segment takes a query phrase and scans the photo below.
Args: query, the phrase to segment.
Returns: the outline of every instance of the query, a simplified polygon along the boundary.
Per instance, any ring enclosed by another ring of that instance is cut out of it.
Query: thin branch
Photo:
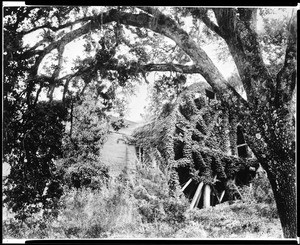
[[[208,14],[206,14],[202,16],[201,19],[209,29],[213,31],[220,36],[223,37],[223,34],[220,29],[219,26],[218,26],[214,23],[211,21],[207,15]]]
[[[57,27],[51,26],[51,23],[48,23],[44,25],[35,27],[31,29],[26,31],[22,31],[21,34],[26,35],[40,29],[47,28],[45,29],[49,29],[55,32],[62,29],[72,26],[78,23],[88,21],[93,19],[94,17],[92,16],[88,16],[90,17],[86,17],[76,20],[75,21],[64,24]]]
[[[62,98],[63,104],[65,104],[66,94],[68,90],[70,81],[71,81],[72,77],[68,78],[67,78],[64,86],[63,93],[63,97]]]
[[[202,20],[202,22],[206,24],[206,26],[220,36],[223,37],[223,34],[220,28],[214,23],[211,20],[208,16],[207,14],[208,10],[205,8],[187,8],[187,10],[189,10],[192,15],[193,16],[201,20]]]
[[[28,52],[36,51],[34,50],[45,43],[45,39],[44,39],[42,40],[41,40],[38,42],[32,47],[27,50],[25,51]]]
[[[60,40],[52,42],[50,45],[45,48],[43,52],[38,58],[37,63],[39,64],[46,55],[56,48],[62,44],[60,43],[68,43],[81,36],[89,32],[91,28],[91,24],[90,22],[79,28],[77,29],[64,35]]]
[[[153,16],[163,15],[164,14],[160,11],[159,10],[158,8],[150,7],[139,6],[138,8],[142,10],[147,13],[151,14]]]
[[[60,72],[62,67],[63,59],[63,55],[65,47],[65,45],[63,43],[57,48],[58,52],[58,64],[55,69],[53,73],[53,78],[58,78]]]
[[[149,72],[154,71],[162,71],[160,72],[168,71],[181,72],[179,73],[192,74],[199,73],[201,72],[198,67],[194,65],[188,66],[177,64],[170,63],[162,64],[156,64],[150,63],[152,64],[148,64],[140,66],[140,68],[141,70]]]
[[[38,98],[41,92],[43,87],[42,83],[41,81],[39,89],[37,90],[36,97],[34,103],[34,105],[36,105],[38,100]]]

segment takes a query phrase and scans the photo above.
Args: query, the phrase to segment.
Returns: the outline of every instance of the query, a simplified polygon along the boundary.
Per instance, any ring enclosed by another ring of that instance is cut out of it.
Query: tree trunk
[[[250,135],[257,131],[256,125],[262,124],[262,122],[257,119],[256,123],[251,122],[251,130],[247,129],[248,138],[247,142],[264,169],[266,170],[272,189],[283,231],[284,238],[296,238],[296,175],[295,148],[295,136],[294,125],[291,113],[284,110],[279,112],[278,110],[271,113],[272,114],[277,113],[276,119],[269,117],[265,117],[263,127],[260,127],[261,139],[256,139]],[[275,124],[277,128],[273,128]]]
[[[283,233],[285,238],[296,238],[296,228],[297,224],[296,217],[296,203],[295,172],[295,168],[293,168],[294,162],[285,162],[288,160],[283,160],[280,162],[275,162],[269,163],[270,166],[279,165],[280,170],[278,170],[274,175],[274,171],[269,168],[266,169],[270,183],[271,184],[275,200],[279,217],[282,225]]]
[[[200,199],[202,192],[203,182],[201,182],[198,186],[193,198],[192,203],[191,201],[190,209],[193,209],[194,208],[197,201],[198,200]]]

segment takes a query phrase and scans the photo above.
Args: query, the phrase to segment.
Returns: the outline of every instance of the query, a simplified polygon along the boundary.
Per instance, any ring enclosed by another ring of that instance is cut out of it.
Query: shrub
[[[134,196],[138,202],[138,210],[142,217],[143,222],[149,223],[162,222],[175,227],[184,222],[185,218],[184,213],[188,207],[188,202],[186,198],[182,195],[177,195],[169,196],[169,187],[166,178],[159,169],[148,166],[143,167],[145,168],[139,170],[137,180],[140,183],[133,189]]]
[[[64,230],[67,237],[72,238],[72,237],[83,238],[97,238],[104,237],[118,229],[119,226],[123,228],[129,224],[135,227],[139,220],[135,205],[135,200],[130,193],[130,188],[122,183],[119,179],[116,181],[111,181],[100,190],[92,190],[89,188],[73,189],[66,190],[62,200],[64,203],[64,208],[59,217],[59,223]]]
[[[15,218],[24,221],[33,214],[40,212],[41,209],[48,209],[57,210],[57,202],[62,194],[61,177],[56,170],[54,159],[62,155],[62,137],[64,129],[63,121],[66,116],[66,110],[60,102],[39,102],[34,106],[28,107],[26,110],[18,112],[18,124],[13,124],[6,129],[6,137],[4,140],[4,153],[3,158],[11,167],[10,172],[4,182],[3,191],[4,196],[3,201],[7,206],[15,214]]]
[[[125,127],[129,125],[125,124],[125,122],[123,118],[121,118],[117,120],[111,122],[111,125],[115,131],[121,130],[120,129]]]
[[[94,90],[87,90],[89,91],[76,102],[71,112],[71,119],[69,130],[64,134],[63,141],[63,157],[56,161],[58,167],[59,167],[64,179],[65,183],[68,187],[99,189],[108,182],[108,168],[105,164],[101,162],[100,155],[100,151],[108,133],[109,126],[105,114],[101,111],[102,105],[94,96]]]
[[[175,238],[207,238],[207,233],[203,227],[202,223],[191,221],[189,222],[184,227],[184,228],[178,230],[174,235]]]
[[[21,222],[16,219],[12,218],[5,219],[3,222],[3,236],[6,239],[42,239],[51,237],[52,238],[65,238],[65,234],[63,230],[59,227],[57,225],[55,218],[51,217],[44,218],[41,214],[43,213],[39,213],[31,215],[31,217],[26,219],[26,222]]]
[[[259,202],[263,202],[271,204],[274,204],[275,202],[274,196],[273,193],[269,180],[265,171],[264,170],[260,170],[262,171],[257,172],[257,174],[253,181],[254,196],[255,200]]]
[[[190,210],[185,213],[187,227],[192,221],[202,225],[201,229],[205,230],[207,237],[214,238],[235,238],[237,237],[242,238],[250,235],[253,237],[259,238],[268,237],[279,238],[281,234],[280,222],[278,218],[266,217],[262,216],[259,207],[262,207],[261,204],[241,202],[243,201],[238,201],[231,205],[227,202],[210,208],[198,210]],[[273,225],[274,230],[270,229]],[[271,205],[265,204],[267,206]]]
[[[64,161],[64,160],[57,164],[61,164],[59,167],[62,174],[64,178],[64,184],[71,188],[73,187],[78,188],[90,188],[93,190],[97,189],[101,189],[105,185],[106,185],[109,179],[109,168],[105,165],[95,159],[92,155],[89,162],[87,158],[81,158],[82,161],[79,161],[78,163],[68,164],[68,162],[72,160]]]

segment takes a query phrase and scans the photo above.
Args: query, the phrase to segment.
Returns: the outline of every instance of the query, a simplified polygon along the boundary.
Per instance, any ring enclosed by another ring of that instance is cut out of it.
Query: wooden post
[[[201,182],[198,186],[192,201],[190,207],[190,209],[193,209],[195,206],[196,202],[199,196],[199,200],[200,199],[202,191],[201,193],[201,191],[203,186],[203,182]]]
[[[196,202],[194,207],[196,208],[196,206],[197,208],[201,197],[201,192],[200,195],[198,195]]]
[[[225,193],[225,190],[223,190],[223,191],[220,198],[220,203],[221,203]]]
[[[190,183],[191,183],[192,179],[190,178],[185,184],[182,188],[181,191],[183,192]]]
[[[204,187],[203,206],[205,208],[210,207],[210,201],[211,189],[210,185],[205,185]]]
[[[141,151],[141,147],[139,145],[138,149],[139,161],[141,164],[142,162],[142,158],[141,153],[142,155]]]
[[[157,167],[157,163],[154,155],[152,153],[151,156],[152,166],[155,170]]]
[[[220,198],[218,197],[218,193],[214,186],[212,186],[213,191],[218,201],[219,204],[220,202]]]
[[[243,197],[241,193],[235,183],[234,185],[235,189],[238,194],[240,197],[243,202]]]

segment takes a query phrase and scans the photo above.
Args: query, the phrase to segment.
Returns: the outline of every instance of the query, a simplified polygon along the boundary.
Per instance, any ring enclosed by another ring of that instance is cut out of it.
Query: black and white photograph
[[[2,47],[3,78],[2,146],[2,242],[34,240],[145,240],[150,239],[187,240],[293,240],[297,240],[296,154],[297,6],[125,6],[27,5],[23,2],[8,2],[3,2]]]

